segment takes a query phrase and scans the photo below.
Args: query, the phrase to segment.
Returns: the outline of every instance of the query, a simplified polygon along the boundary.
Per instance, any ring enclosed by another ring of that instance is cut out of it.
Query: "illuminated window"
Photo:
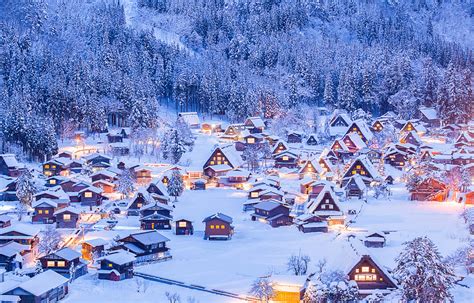
[[[87,191],[84,193],[84,197],[87,198],[92,198],[92,192]]]
[[[214,225],[210,225],[210,229],[214,229]]]
[[[187,227],[187,223],[183,221],[178,223],[178,227],[183,228]]]
[[[362,267],[361,271],[362,269],[362,273],[368,273],[370,269],[368,266],[363,266],[365,267]]]
[[[44,210],[44,214],[49,214],[49,210]]]
[[[38,214],[42,214],[44,212],[42,210],[38,210]]]
[[[222,160],[222,157],[217,157],[218,162],[219,161]]]
[[[404,162],[400,162],[400,165],[403,166],[404,164]]]
[[[52,169],[55,169],[56,167],[56,165],[52,165]]]
[[[356,168],[357,169],[361,169],[361,165],[357,165]]]
[[[255,138],[247,138],[247,143],[252,144],[256,143],[255,142]]]
[[[282,159],[284,161],[288,161],[289,159],[289,157],[287,156],[283,156]]]
[[[360,171],[361,175],[365,175],[365,171],[361,171],[361,173]]]
[[[354,175],[357,173],[355,172],[357,171],[353,170],[352,173]]]
[[[225,229],[225,226],[223,225],[221,225],[221,229]]]
[[[108,267],[110,268],[114,266],[113,265],[112,263],[108,263]]]
[[[371,272],[374,273],[375,273],[375,268],[372,268]]]
[[[142,207],[142,203],[137,203],[137,208],[141,208]]]
[[[377,281],[377,275],[373,274],[358,274],[360,275],[355,275],[355,280],[358,281]]]
[[[329,204],[329,209],[333,209],[335,207],[331,204]]]
[[[255,191],[256,192],[251,192],[251,197],[254,198],[258,198],[259,194],[259,193]]]
[[[54,267],[55,266],[55,262],[53,261],[47,261],[47,267]]]
[[[66,221],[70,221],[71,219],[71,215],[69,214],[64,214],[63,216],[63,220]]]
[[[215,162],[214,161],[210,161],[210,165],[214,165]]]
[[[215,227],[216,229],[220,229],[220,225],[216,225]]]
[[[65,265],[65,261],[58,261],[57,264],[58,267],[65,267],[66,263]]]
[[[53,180],[50,180],[50,184],[53,185],[55,185],[57,183],[55,179],[51,179]]]
[[[50,167],[50,165],[49,164],[45,164],[44,167],[45,169],[49,169]]]

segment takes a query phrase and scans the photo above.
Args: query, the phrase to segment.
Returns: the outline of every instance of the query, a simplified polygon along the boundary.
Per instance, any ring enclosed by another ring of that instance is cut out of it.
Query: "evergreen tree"
[[[127,169],[124,169],[116,182],[117,184],[117,188],[118,192],[122,194],[123,197],[127,197],[133,192],[135,188],[134,184],[135,182],[135,178],[133,172],[129,169],[125,168]]]
[[[34,197],[35,192],[36,194],[36,187],[34,183],[33,176],[29,170],[25,169],[22,173],[17,180],[16,185],[16,195],[20,203],[19,220],[21,220],[23,210],[31,207]]]
[[[450,290],[454,285],[456,279],[453,270],[449,265],[444,263],[440,254],[434,243],[426,237],[419,237],[404,243],[405,247],[396,260],[397,264],[394,273],[398,280],[402,289],[403,299],[408,301],[415,300],[421,302],[439,302],[452,301],[452,296]]]
[[[182,176],[178,170],[174,170],[170,179],[167,187],[169,195],[175,198],[175,202],[177,201],[177,197],[181,195],[185,189],[185,185]]]

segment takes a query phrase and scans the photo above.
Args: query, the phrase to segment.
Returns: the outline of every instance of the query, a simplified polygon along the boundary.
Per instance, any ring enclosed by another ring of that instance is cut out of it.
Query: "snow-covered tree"
[[[247,146],[246,147],[242,154],[242,158],[247,162],[248,168],[252,172],[256,171],[259,167],[259,161],[261,157],[262,153],[261,149],[260,148],[257,144],[252,144]]]
[[[321,281],[317,280],[318,281],[309,281],[304,294],[303,299],[303,303],[323,303],[327,302],[328,294],[328,287],[323,283]]]
[[[397,265],[393,273],[398,280],[402,289],[403,299],[409,301],[413,300],[421,302],[443,302],[452,300],[452,296],[449,290],[453,287],[456,280],[455,275],[451,266],[443,262],[442,258],[435,244],[428,237],[419,237],[404,243],[404,248],[396,259]]]
[[[135,178],[133,172],[129,169],[125,168],[122,172],[116,182],[117,186],[117,191],[122,194],[122,197],[128,197],[135,189]]]
[[[174,200],[177,201],[177,197],[181,195],[185,189],[185,185],[182,176],[178,170],[174,170],[170,179],[167,186],[168,194],[176,199]]]
[[[275,295],[275,289],[274,291],[273,283],[267,278],[259,278],[254,281],[251,286],[250,293],[253,296],[259,300],[264,303],[268,303]]]
[[[185,145],[186,145],[179,133],[176,129],[169,129],[165,134],[162,144],[162,153],[164,159],[168,159],[174,164],[178,163],[182,156],[187,150]]]
[[[46,229],[42,232],[38,246],[38,251],[43,254],[49,254],[57,250],[62,240],[62,237],[60,233],[53,226],[49,225],[48,225]]]
[[[33,176],[29,170],[25,169],[22,173],[17,180],[16,185],[16,195],[21,205],[20,204],[19,219],[20,221],[24,210],[30,207],[36,192],[36,187],[34,183]]]

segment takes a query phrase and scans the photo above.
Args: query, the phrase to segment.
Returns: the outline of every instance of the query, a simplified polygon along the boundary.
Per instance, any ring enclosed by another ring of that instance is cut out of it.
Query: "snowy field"
[[[173,257],[170,261],[137,267],[135,271],[241,294],[246,294],[252,282],[256,277],[271,274],[286,274],[286,262],[289,256],[301,252],[311,257],[310,272],[315,271],[314,267],[318,260],[326,259],[329,268],[345,270],[354,259],[355,255],[347,239],[348,234],[363,235],[365,231],[383,230],[392,232],[387,236],[387,246],[383,248],[371,248],[370,253],[391,269],[394,265],[394,259],[400,251],[402,243],[417,236],[428,235],[438,246],[442,254],[446,256],[465,244],[469,237],[467,229],[459,215],[462,211],[462,205],[446,203],[417,203],[406,200],[406,193],[400,192],[398,197],[389,201],[376,201],[370,198],[367,203],[360,200],[350,200],[340,204],[345,209],[358,209],[362,206],[362,210],[355,223],[346,230],[332,232],[325,234],[304,234],[298,231],[295,226],[274,228],[262,223],[251,221],[249,214],[242,212],[242,203],[246,200],[244,192],[230,189],[210,189],[205,191],[186,191],[176,204],[174,217],[190,219],[194,222],[195,234],[191,236],[176,236],[167,231],[160,231],[170,239],[169,245]],[[101,296],[101,301],[111,302],[124,297],[144,302],[167,291],[180,293],[183,300],[188,297],[194,297],[201,302],[234,302],[232,299],[151,282],[146,295],[136,292],[137,286],[133,280],[118,282],[98,281],[88,275],[71,284],[71,294],[67,302],[86,302],[90,296]],[[234,218],[235,234],[231,241],[203,241],[204,224],[200,221],[205,217],[219,211]],[[135,227],[138,231],[138,217],[120,218],[116,230],[89,232],[86,238],[106,237],[111,239],[117,234],[124,235]],[[460,291],[459,295],[464,297],[464,292]]]

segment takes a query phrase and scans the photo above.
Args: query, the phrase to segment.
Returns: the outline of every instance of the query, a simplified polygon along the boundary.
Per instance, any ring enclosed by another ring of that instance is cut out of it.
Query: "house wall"
[[[218,219],[213,219],[207,222],[206,221],[205,231],[205,235],[206,237],[215,235],[219,236],[223,236],[225,235],[230,236],[232,232],[232,230],[229,224],[228,223]],[[215,228],[216,225],[219,225],[220,228],[218,229]],[[211,226],[215,226],[212,230]],[[223,226],[224,228],[221,227]]]

